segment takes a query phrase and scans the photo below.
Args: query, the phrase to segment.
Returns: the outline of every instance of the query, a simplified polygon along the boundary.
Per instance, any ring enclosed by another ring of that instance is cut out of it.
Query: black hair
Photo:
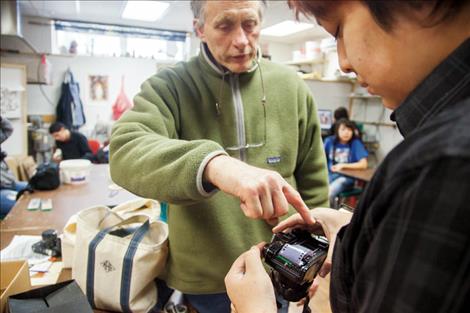
[[[463,6],[468,5],[468,1],[456,0],[415,0],[411,1],[395,0],[361,0],[369,10],[374,19],[380,27],[389,32],[393,30],[393,26],[396,21],[396,17],[401,14],[409,15],[425,8],[429,8],[429,14],[425,20],[420,23],[425,27],[431,27],[445,21],[450,19],[456,15]],[[334,8],[341,4],[342,1],[329,1],[321,0],[317,1],[299,0],[288,0],[289,7],[294,9],[298,20],[300,14],[317,18],[326,18]]]
[[[348,119],[344,118],[340,119],[335,123],[335,133],[336,139],[339,139],[339,127],[342,125],[352,130],[352,137],[350,141],[352,141],[355,137],[356,139],[356,126],[354,122]]]
[[[335,121],[337,121],[341,119],[349,119],[349,115],[348,110],[344,107],[338,107],[334,112],[334,117]]]
[[[400,1],[389,1],[367,0],[363,0],[377,24],[387,31],[391,31],[396,20],[396,16],[401,13],[408,14],[411,12],[421,10],[427,7],[430,9],[428,16],[421,24],[424,27],[431,27],[454,17],[465,2],[461,0],[448,0],[444,1],[440,0],[436,0],[432,1],[428,0]]]
[[[49,133],[51,134],[55,133],[59,131],[63,128],[66,128],[64,124],[60,122],[55,122],[51,124],[49,128]]]

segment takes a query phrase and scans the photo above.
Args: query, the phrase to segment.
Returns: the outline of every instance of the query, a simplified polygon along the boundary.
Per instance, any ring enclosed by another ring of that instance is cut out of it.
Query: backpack
[[[56,163],[43,163],[37,167],[35,174],[29,179],[29,184],[33,189],[38,190],[52,190],[58,188],[60,184],[59,168]]]
[[[43,163],[43,164],[38,165],[34,175],[29,179],[28,184],[25,189],[18,192],[16,198],[18,200],[24,192],[34,192],[34,190],[52,190],[58,188],[60,184],[59,168],[56,163]]]

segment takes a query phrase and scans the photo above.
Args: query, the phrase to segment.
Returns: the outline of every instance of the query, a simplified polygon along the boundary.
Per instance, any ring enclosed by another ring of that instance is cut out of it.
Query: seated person
[[[4,151],[0,151],[0,219],[3,219],[9,212],[14,205],[16,201],[16,196],[18,192],[26,188],[27,182],[18,181],[14,175],[10,170],[5,160],[6,154]],[[13,128],[11,124],[7,119],[0,116],[0,143],[2,143],[10,136],[13,131]]]
[[[65,125],[60,122],[54,122],[49,128],[49,132],[55,140],[56,146],[56,150],[61,150],[61,155],[57,153],[54,153],[53,160],[56,162],[60,162],[61,160],[76,159],[87,159],[91,161],[95,158],[88,144],[87,138],[82,134],[78,132],[72,131],[66,128]]]
[[[326,153],[329,176],[329,196],[331,208],[335,206],[335,199],[340,193],[353,187],[354,183],[354,179],[342,175],[336,172],[342,169],[366,169],[368,165],[367,160],[368,153],[361,140],[357,138],[354,132],[356,128],[355,127],[354,122],[346,119],[340,119],[337,123],[335,131],[336,135],[327,137],[324,144],[325,153]]]
[[[347,108],[343,107],[339,107],[334,111],[333,116],[333,123],[329,131],[329,135],[332,136],[336,135],[335,134],[335,130],[337,129],[338,123],[341,119],[345,119],[349,120],[349,113]],[[362,136],[360,127],[354,122],[355,129],[354,131],[355,135],[357,138],[361,138]]]

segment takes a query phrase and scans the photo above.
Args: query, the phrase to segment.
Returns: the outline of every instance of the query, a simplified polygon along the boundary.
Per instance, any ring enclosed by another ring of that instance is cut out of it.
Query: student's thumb
[[[245,260],[246,272],[250,272],[265,271],[261,260],[260,250],[258,246],[254,246],[249,250],[248,250],[245,256]]]

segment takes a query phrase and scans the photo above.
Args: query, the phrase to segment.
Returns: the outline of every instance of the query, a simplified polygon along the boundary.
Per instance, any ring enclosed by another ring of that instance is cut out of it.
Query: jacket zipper
[[[240,147],[244,147],[246,144],[246,137],[245,132],[244,117],[243,102],[241,96],[239,84],[239,75],[235,74],[230,75],[230,81],[232,92],[233,101],[235,110],[238,145]],[[246,159],[246,149],[243,148],[239,150],[240,160],[245,161]]]

